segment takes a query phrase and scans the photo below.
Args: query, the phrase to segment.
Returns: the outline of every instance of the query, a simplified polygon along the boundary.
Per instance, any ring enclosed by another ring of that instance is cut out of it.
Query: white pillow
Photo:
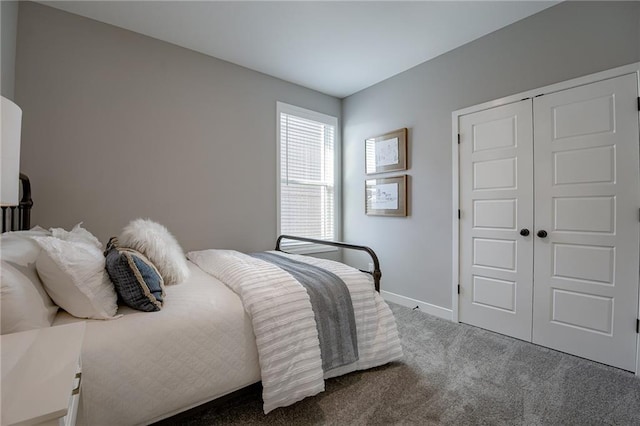
[[[67,241],[52,237],[32,237],[43,248],[36,261],[36,268],[47,292],[53,301],[72,315],[80,318],[103,319],[111,319],[117,314],[117,296],[113,285],[109,279],[105,269],[105,259],[100,249],[89,244]]]
[[[82,227],[82,222],[74,226],[71,231],[67,231],[62,228],[50,228],[51,235],[56,238],[67,241],[88,244],[102,250],[103,247],[101,242],[89,231],[83,228]]]
[[[39,227],[35,227],[27,231],[19,231],[7,232],[0,234],[0,245],[2,260],[7,261],[25,266],[32,264],[32,271],[37,278],[34,262],[41,250],[40,246],[31,239],[31,237],[38,236],[43,237],[52,235],[51,232]]]
[[[47,236],[51,233],[41,228],[36,227],[29,231],[20,231],[3,233],[0,237],[0,255],[2,259],[0,270],[0,333],[4,334],[51,326],[58,309],[44,289],[36,270],[35,262],[41,250],[39,246],[30,238],[34,236]]]
[[[0,286],[1,308],[0,313],[1,334],[12,333],[46,327],[50,327],[57,311],[58,307],[53,304],[42,288],[40,284],[36,285],[20,270],[10,263],[2,260],[0,268]]]
[[[160,273],[166,285],[177,284],[184,281],[188,278],[190,273],[184,252],[175,238],[163,225],[147,219],[136,219],[129,223],[123,230],[118,240],[121,247],[131,248],[143,254],[153,263]]]

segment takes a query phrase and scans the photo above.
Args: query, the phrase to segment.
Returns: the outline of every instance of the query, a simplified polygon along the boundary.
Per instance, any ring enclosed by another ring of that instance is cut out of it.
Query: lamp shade
[[[0,143],[0,205],[6,206],[11,205],[17,205],[19,200],[19,183],[21,120],[22,111],[15,103],[1,96],[1,101],[0,110],[1,114]]]

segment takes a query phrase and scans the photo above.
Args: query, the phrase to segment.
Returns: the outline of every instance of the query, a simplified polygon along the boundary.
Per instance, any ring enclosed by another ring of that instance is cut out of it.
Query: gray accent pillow
[[[164,286],[164,280],[153,263],[138,251],[128,248],[120,247],[116,237],[110,239],[105,252],[107,272],[116,289],[120,300],[128,306],[134,309],[147,312],[159,311],[162,307],[165,295]]]

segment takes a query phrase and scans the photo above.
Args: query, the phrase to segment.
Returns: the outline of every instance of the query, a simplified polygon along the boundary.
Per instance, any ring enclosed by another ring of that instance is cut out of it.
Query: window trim
[[[276,206],[277,224],[277,233],[276,237],[282,234],[281,225],[281,132],[280,119],[281,113],[288,114],[334,126],[334,213],[334,235],[333,240],[337,241],[341,240],[342,230],[342,169],[341,154],[342,150],[341,139],[341,130],[339,126],[339,118],[278,101],[276,103],[276,153],[277,163],[276,178],[277,200]],[[334,247],[308,243],[294,243],[292,244],[283,244],[283,248],[292,253],[303,254],[330,252],[339,251]]]

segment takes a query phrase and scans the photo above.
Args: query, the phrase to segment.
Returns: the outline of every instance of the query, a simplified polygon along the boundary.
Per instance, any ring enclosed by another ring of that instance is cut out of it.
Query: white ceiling
[[[133,31],[206,54],[340,98],[347,96],[455,48],[558,3],[547,1],[378,1],[360,2],[338,1],[108,1],[41,1],[47,5]]]

